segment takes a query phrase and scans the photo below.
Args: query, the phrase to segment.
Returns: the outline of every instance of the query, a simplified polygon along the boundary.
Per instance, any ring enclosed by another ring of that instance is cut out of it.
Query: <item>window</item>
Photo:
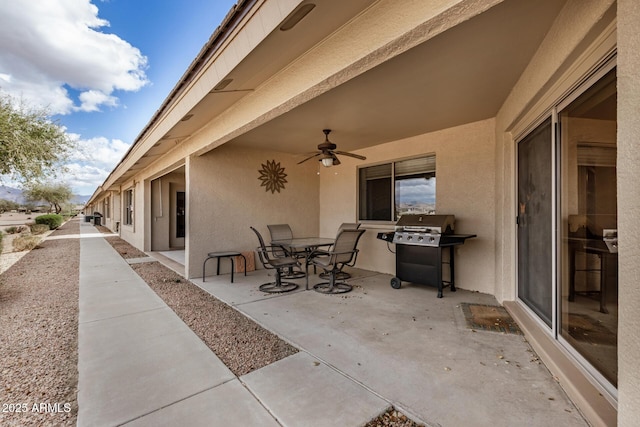
[[[133,188],[124,191],[124,225],[133,225],[134,213],[133,215],[134,209],[134,192]]]
[[[427,156],[360,168],[359,173],[359,220],[396,221],[403,213],[419,213],[434,214],[436,205],[436,186],[435,155]]]

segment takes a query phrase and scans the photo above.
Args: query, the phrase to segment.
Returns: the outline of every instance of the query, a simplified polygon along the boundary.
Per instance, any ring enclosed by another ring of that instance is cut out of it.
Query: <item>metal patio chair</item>
[[[266,226],[269,230],[271,238],[271,242],[285,240],[293,239],[293,233],[289,224],[271,224]],[[280,250],[275,249],[273,253],[274,257],[284,257],[282,258],[291,257],[297,259],[306,258],[306,252],[297,252],[284,247],[280,247]],[[294,271],[293,266],[287,270],[287,272],[281,277],[289,279],[295,279],[305,277],[305,272],[301,271]]]
[[[338,229],[337,234],[344,230],[356,230],[360,228],[361,223],[342,223]],[[341,280],[345,280],[351,278],[351,275],[348,273],[341,270],[336,273],[336,279]],[[320,273],[319,277],[323,279],[329,279],[330,274],[326,272]]]
[[[298,284],[295,283],[282,281],[283,276],[282,274],[283,270],[301,266],[296,258],[281,256],[275,257],[273,252],[277,253],[283,249],[279,246],[266,246],[260,233],[254,227],[250,227],[257,236],[260,245],[257,249],[259,258],[265,269],[271,269],[275,270],[275,281],[263,284],[258,287],[260,291],[268,293],[282,293],[292,291],[298,288]]]
[[[343,230],[338,233],[335,243],[330,250],[317,250],[313,252],[310,261],[313,265],[321,268],[329,275],[329,281],[317,284],[312,288],[318,292],[328,294],[338,294],[348,292],[352,290],[352,286],[336,277],[345,265],[354,266],[356,262],[358,252],[357,245],[360,238],[366,230]]]

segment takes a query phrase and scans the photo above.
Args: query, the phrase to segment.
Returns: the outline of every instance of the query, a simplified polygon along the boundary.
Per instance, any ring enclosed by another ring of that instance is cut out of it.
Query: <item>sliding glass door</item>
[[[617,385],[617,321],[618,297],[616,145],[616,70],[612,64],[595,74],[571,95],[555,107],[546,120],[517,143],[517,195],[518,199],[517,238],[518,298],[548,326],[550,335],[559,340],[606,388],[614,392]]]

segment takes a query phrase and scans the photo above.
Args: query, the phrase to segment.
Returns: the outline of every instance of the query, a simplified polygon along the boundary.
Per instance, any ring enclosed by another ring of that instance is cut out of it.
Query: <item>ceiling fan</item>
[[[361,160],[366,160],[366,157],[347,152],[340,151],[336,151],[337,145],[328,140],[328,136],[332,129],[324,129],[323,132],[325,135],[325,141],[317,146],[319,152],[312,155],[297,163],[299,164],[316,157],[320,156],[319,161],[326,167],[340,164],[340,161],[336,155],[342,155],[352,157]]]

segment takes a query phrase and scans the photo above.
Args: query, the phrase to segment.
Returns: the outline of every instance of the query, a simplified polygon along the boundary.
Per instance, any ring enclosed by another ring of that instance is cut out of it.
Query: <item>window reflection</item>
[[[430,155],[390,163],[360,168],[359,173],[359,220],[373,220],[396,221],[404,213],[418,213],[435,214],[436,198],[435,155]]]
[[[609,244],[617,229],[616,170],[616,73],[614,69],[559,113],[562,168],[562,239],[561,336],[566,340],[613,385],[617,386],[617,297],[618,292],[617,273],[618,267],[617,250]]]

